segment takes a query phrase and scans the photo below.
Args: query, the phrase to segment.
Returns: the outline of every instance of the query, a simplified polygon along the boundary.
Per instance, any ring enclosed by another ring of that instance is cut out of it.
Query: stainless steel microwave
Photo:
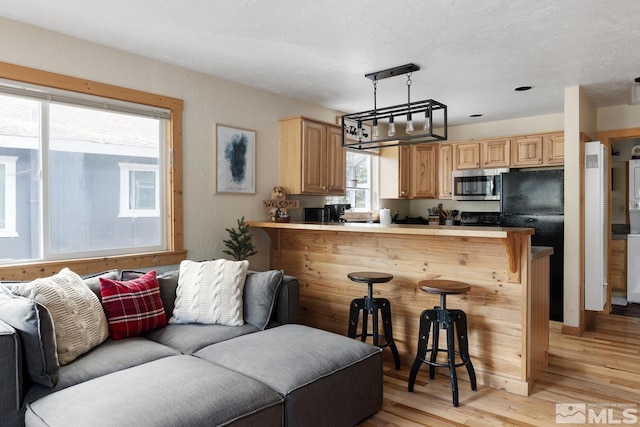
[[[501,168],[499,169],[480,169],[456,171],[452,171],[452,200],[500,200],[501,173],[505,173],[509,172],[509,168]]]

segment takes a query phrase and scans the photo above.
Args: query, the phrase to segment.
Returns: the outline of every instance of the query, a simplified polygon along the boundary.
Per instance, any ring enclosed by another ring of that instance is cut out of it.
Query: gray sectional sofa
[[[380,349],[342,336],[298,324],[298,282],[293,276],[283,276],[268,324],[263,329],[247,322],[241,326],[189,324],[170,324],[140,336],[115,340],[110,338],[70,363],[59,367],[55,384],[49,388],[34,381],[33,363],[44,363],[36,341],[22,327],[12,310],[18,303],[9,296],[0,294],[0,425],[5,426],[206,426],[353,426],[378,411],[382,403],[382,357]],[[175,298],[178,274],[170,271],[158,277],[164,309],[170,314]],[[257,287],[246,286],[244,297],[245,317],[265,308],[255,302]],[[37,324],[46,315],[41,306],[33,315]],[[95,291],[97,278],[85,278],[87,285]],[[112,271],[105,273],[120,279],[124,273]]]

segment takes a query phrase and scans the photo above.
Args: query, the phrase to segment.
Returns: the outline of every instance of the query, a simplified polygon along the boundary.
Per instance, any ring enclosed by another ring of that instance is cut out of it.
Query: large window
[[[65,259],[167,250],[166,204],[164,199],[167,170],[165,166],[166,132],[169,116],[167,111],[121,102],[8,82],[0,82],[0,260],[6,262]]]

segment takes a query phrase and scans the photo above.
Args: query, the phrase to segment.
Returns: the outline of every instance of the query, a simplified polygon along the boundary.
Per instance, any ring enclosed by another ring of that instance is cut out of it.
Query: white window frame
[[[0,164],[4,165],[5,169],[5,190],[5,227],[0,229],[0,238],[13,238],[18,237],[16,219],[16,197],[17,199],[16,188],[17,184],[16,179],[16,165],[18,158],[17,156],[0,156]]]
[[[349,182],[354,177],[345,172],[346,182],[346,191],[344,196],[331,196],[325,198],[325,203],[350,203],[354,212],[369,212],[378,210],[379,202],[378,195],[378,177],[379,155],[373,152],[364,152],[352,150],[354,153],[365,155],[368,157],[368,164],[369,180],[368,184],[364,184],[358,183],[356,187],[350,187]],[[368,192],[368,196],[366,200],[366,207],[355,208],[355,201],[354,190],[364,190]]]
[[[160,217],[160,212],[159,207],[161,202],[160,197],[160,174],[158,165],[134,163],[125,163],[119,162],[120,172],[120,190],[119,217]],[[136,171],[152,171],[155,175],[155,209],[131,209],[129,197],[131,190],[131,186],[136,184],[130,181],[131,172]]]

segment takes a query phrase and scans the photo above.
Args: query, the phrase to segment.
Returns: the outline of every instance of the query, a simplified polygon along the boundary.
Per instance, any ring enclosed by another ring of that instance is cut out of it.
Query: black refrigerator
[[[501,189],[500,206],[502,227],[516,227],[535,228],[535,233],[531,238],[531,246],[553,246],[554,252],[550,259],[550,320],[563,321],[563,269],[564,225],[564,170],[512,171],[501,174]]]

